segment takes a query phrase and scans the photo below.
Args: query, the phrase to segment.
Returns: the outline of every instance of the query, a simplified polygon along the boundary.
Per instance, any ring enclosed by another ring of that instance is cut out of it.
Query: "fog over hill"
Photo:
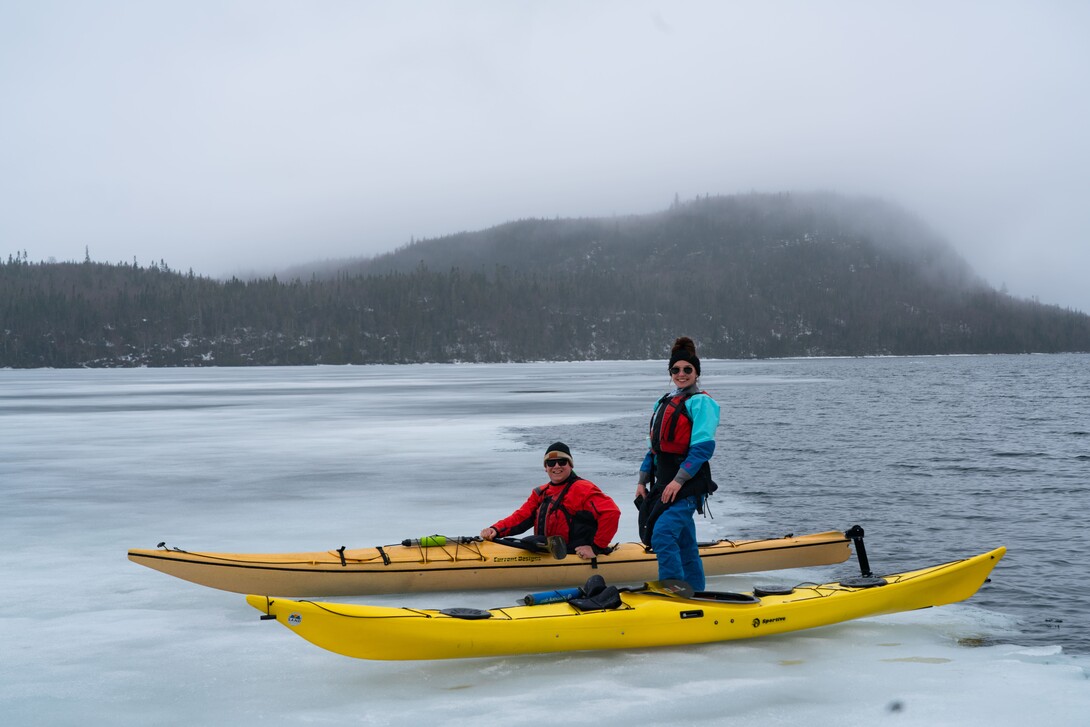
[[[663,357],[672,338],[685,333],[698,341],[703,356],[724,358],[1090,351],[1090,315],[1006,295],[978,278],[957,252],[918,219],[886,201],[825,194],[754,194],[678,201],[660,213],[638,216],[513,221],[484,230],[419,241],[375,258],[321,263],[265,279],[217,281],[177,273],[162,265],[147,268],[81,263],[34,265],[17,258],[1,266],[0,312],[8,323],[0,335],[0,366],[247,365],[614,359]]]
[[[465,232],[411,243],[391,252],[368,258],[318,262],[285,270],[281,277],[298,277],[409,272],[422,264],[431,269],[493,272],[498,269],[532,273],[549,261],[568,273],[659,269],[663,271],[684,269],[696,254],[723,260],[764,249],[801,244],[862,242],[874,246],[877,252],[915,263],[938,284],[985,287],[955,250],[917,217],[888,202],[872,198],[847,197],[831,193],[781,194],[704,197],[684,202],[676,200],[669,209],[655,214],[600,218],[564,219],[533,219],[510,222],[477,232]]]

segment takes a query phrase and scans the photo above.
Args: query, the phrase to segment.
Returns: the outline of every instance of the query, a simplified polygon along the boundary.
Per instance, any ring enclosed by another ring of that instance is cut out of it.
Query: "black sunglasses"
[[[685,374],[689,374],[693,373],[694,369],[692,366],[688,366],[680,367],[676,366],[669,369],[669,373],[672,375],[676,375],[679,373],[684,372]]]
[[[569,460],[565,458],[559,458],[555,459],[545,459],[544,462],[545,467],[549,468],[557,466],[565,466],[570,464]]]

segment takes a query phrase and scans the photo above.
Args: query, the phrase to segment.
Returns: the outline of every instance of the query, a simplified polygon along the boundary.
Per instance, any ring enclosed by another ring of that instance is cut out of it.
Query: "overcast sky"
[[[212,276],[391,250],[414,239],[480,229],[514,219],[651,213],[696,195],[821,190],[886,197],[917,214],[944,236],[988,282],[1015,295],[1090,311],[1090,3],[1081,0],[789,1],[626,0],[617,2],[225,0],[0,0],[0,256],[26,251],[32,261],[54,259],[149,263],[163,259],[173,268]]]

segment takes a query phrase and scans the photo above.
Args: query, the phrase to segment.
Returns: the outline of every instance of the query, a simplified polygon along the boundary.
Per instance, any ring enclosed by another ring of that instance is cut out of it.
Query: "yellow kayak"
[[[640,583],[657,577],[657,559],[641,543],[619,543],[612,552],[588,562],[572,554],[560,560],[551,555],[471,537],[431,536],[420,541],[351,550],[345,548],[313,553],[241,554],[188,551],[175,548],[129,549],[128,558],[136,563],[197,584],[238,593],[299,597],[314,596],[351,596],[393,593],[509,588],[547,588],[581,583],[594,574],[600,574],[612,583]],[[827,532],[760,540],[722,540],[700,546],[706,575],[719,575],[833,564],[846,561],[851,554],[850,539],[843,531]]]
[[[903,573],[817,585],[799,585],[784,592],[735,594],[708,592],[684,596],[656,591],[652,582],[640,589],[619,591],[612,607],[596,608],[570,601],[485,610],[467,609],[433,610],[288,600],[249,594],[246,602],[306,640],[335,653],[356,658],[394,660],[463,658],[583,650],[638,648],[706,643],[769,636],[866,617],[942,605],[968,599],[980,588],[1007,549],[1001,547],[978,556]]]

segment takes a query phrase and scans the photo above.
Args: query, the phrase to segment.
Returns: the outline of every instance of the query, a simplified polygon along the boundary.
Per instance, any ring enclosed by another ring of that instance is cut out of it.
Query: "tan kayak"
[[[128,556],[131,561],[198,584],[237,593],[300,597],[315,596],[349,596],[394,593],[516,588],[554,588],[583,582],[591,575],[600,574],[610,583],[639,583],[657,578],[657,559],[641,543],[619,543],[612,552],[589,561],[572,554],[562,558],[476,538],[434,536],[422,539],[443,544],[426,546],[417,541],[375,547],[307,553],[249,554],[195,552],[161,546],[156,549],[129,549]],[[790,535],[773,539],[736,541],[723,540],[702,544],[700,550],[707,576],[834,564],[846,561],[851,554],[850,540],[844,532],[831,531],[799,536]]]

